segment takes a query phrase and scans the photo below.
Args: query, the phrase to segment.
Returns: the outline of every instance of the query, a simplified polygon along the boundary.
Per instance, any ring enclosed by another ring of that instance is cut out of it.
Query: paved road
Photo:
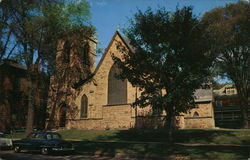
[[[0,151],[0,160],[2,159],[3,160],[109,160],[113,158],[111,157],[101,157],[93,156],[75,155],[42,155],[38,153],[22,152],[24,153],[15,153],[12,151]],[[113,159],[115,159],[114,157]]]

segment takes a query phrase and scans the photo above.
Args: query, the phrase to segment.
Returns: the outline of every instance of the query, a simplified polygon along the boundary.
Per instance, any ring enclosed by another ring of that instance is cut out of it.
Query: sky
[[[153,9],[157,9],[160,7],[165,7],[169,11],[175,11],[177,6],[180,8],[184,6],[192,6],[195,14],[198,16],[202,16],[205,12],[210,10],[215,7],[224,6],[228,3],[233,3],[238,1],[236,0],[88,0],[89,4],[90,4],[92,17],[90,21],[96,28],[96,37],[98,41],[97,48],[101,48],[104,50],[108,45],[110,41],[116,30],[121,30],[129,25],[128,20],[139,10],[145,11],[149,6]],[[101,56],[100,54],[97,58],[97,65]]]

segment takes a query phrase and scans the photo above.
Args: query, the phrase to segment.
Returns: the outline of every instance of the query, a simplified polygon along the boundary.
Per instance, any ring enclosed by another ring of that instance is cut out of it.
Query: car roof
[[[60,133],[54,132],[44,132],[36,131],[38,132],[33,132],[30,134],[58,134]]]

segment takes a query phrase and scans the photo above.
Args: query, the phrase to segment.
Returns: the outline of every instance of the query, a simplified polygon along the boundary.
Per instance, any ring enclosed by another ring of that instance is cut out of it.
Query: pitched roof
[[[23,70],[27,70],[28,69],[24,66],[10,60],[7,60],[3,61],[1,64],[0,62],[0,66],[6,65],[19,69]]]
[[[116,31],[113,36],[108,46],[105,50],[104,54],[103,54],[101,59],[98,64],[94,72],[94,74],[96,74],[98,70],[103,62],[103,61],[107,54],[117,34],[119,36],[126,46],[131,52],[134,52],[135,51],[134,47],[131,46],[130,41],[119,33],[119,31]]]
[[[195,102],[201,102],[212,101],[213,94],[212,93],[212,89],[197,89],[194,94],[195,98]]]

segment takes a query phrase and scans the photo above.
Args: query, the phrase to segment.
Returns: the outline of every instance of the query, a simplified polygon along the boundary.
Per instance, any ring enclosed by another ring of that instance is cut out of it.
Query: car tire
[[[14,151],[15,153],[19,153],[21,150],[20,146],[14,146]]]
[[[50,154],[49,153],[49,149],[45,147],[44,146],[41,150],[41,154],[46,155]]]

